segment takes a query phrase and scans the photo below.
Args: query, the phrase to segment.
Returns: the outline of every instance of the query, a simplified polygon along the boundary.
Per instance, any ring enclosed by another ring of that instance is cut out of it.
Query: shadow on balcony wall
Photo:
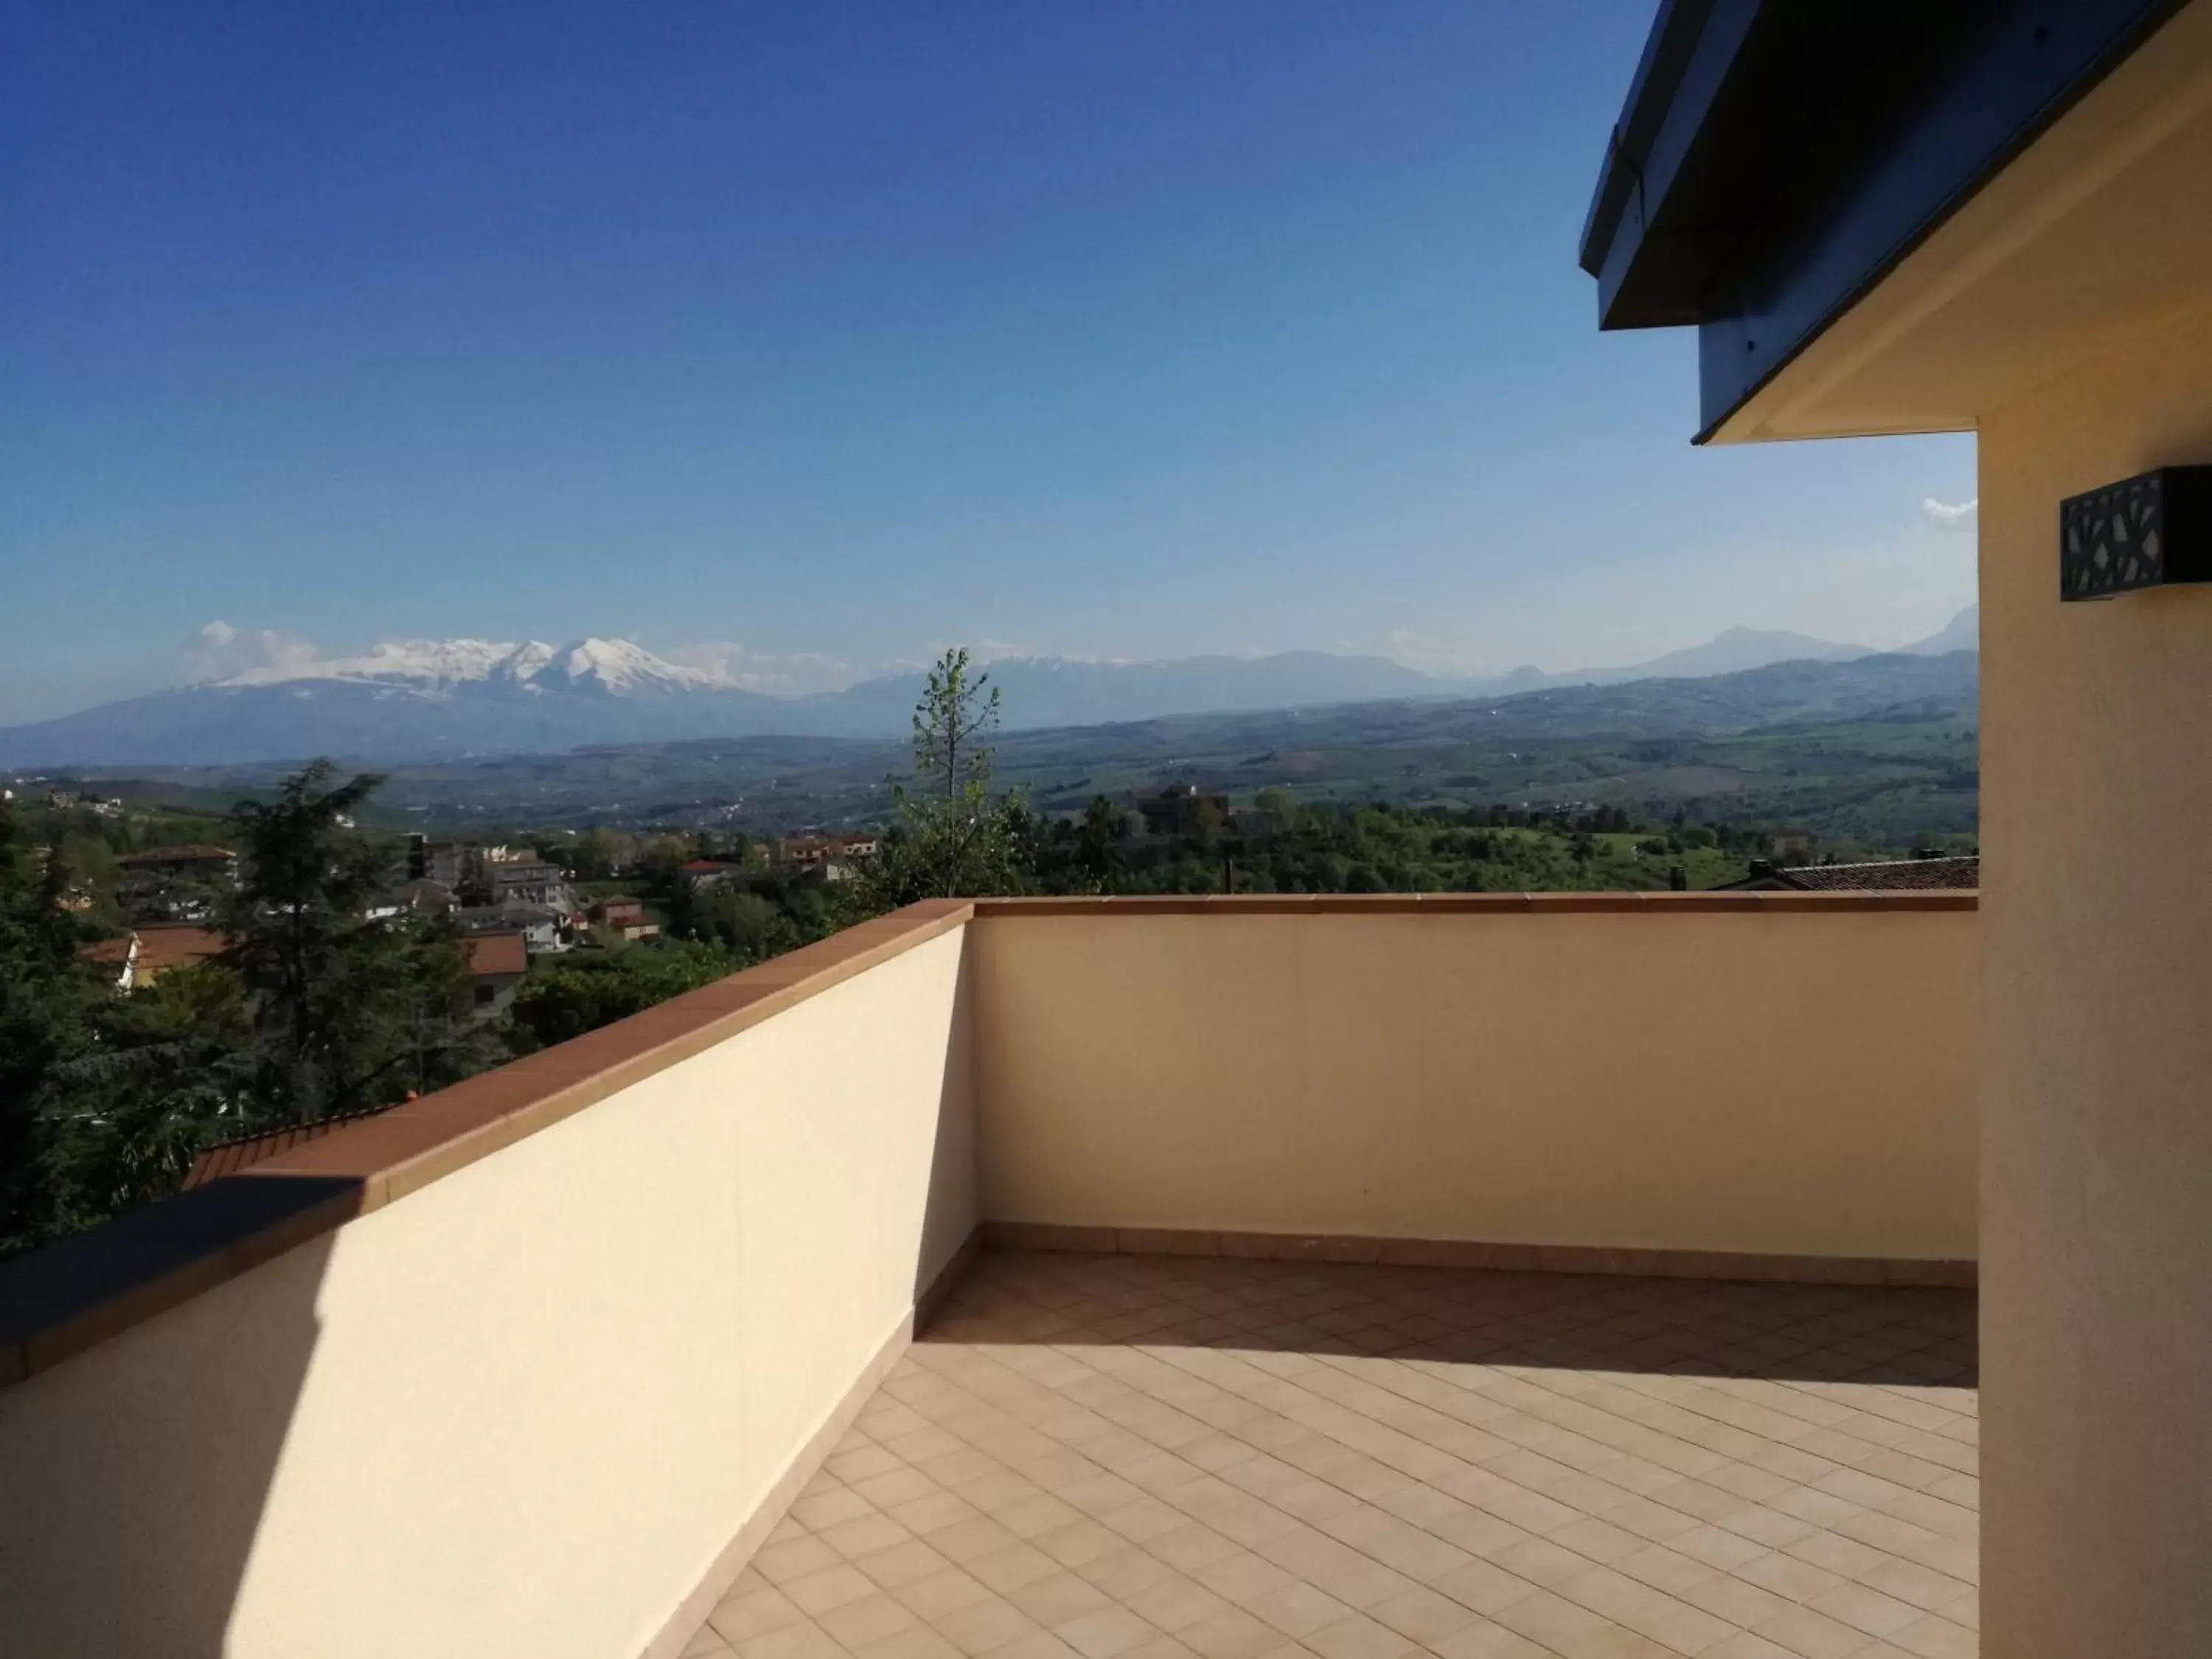
[[[1468,1365],[1908,1387],[1977,1387],[1976,1295],[1972,1291],[1475,1270],[1231,1258],[988,1249],[968,1272],[921,1340],[1181,1348],[1389,1358]]]
[[[33,1365],[68,1356],[0,1394],[0,1653],[62,1659],[137,1653],[216,1659],[228,1650],[230,1627],[278,1465],[319,1337],[317,1303],[334,1239],[327,1232],[276,1254],[268,1247],[289,1232],[354,1206],[354,1183],[334,1180],[231,1177],[41,1251],[0,1270],[0,1318],[9,1342],[29,1337]],[[225,1251],[256,1242],[270,1258],[172,1309],[163,1318],[108,1336],[119,1319],[110,1294],[161,1262],[188,1276],[216,1267]]]
[[[976,966],[971,933],[963,929],[954,984],[920,1234],[915,1240],[910,1302],[916,1310],[918,1326],[955,1285],[978,1242],[978,1163],[975,1024]]]

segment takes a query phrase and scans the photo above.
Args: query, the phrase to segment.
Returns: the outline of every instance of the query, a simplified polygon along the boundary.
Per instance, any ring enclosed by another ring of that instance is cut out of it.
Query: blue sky
[[[956,642],[1127,658],[1296,647],[1376,650],[1465,669],[1629,661],[1743,622],[1887,645],[1932,630],[1973,596],[1972,536],[1936,526],[1921,505],[1973,495],[1969,438],[1694,451],[1694,343],[1686,331],[1601,336],[1574,248],[1600,157],[1650,19],[1632,0],[1056,4],[123,6],[31,0],[0,15],[0,720],[22,719],[189,677],[188,641],[212,620],[340,652],[404,635],[565,639],[590,632],[869,667]]]

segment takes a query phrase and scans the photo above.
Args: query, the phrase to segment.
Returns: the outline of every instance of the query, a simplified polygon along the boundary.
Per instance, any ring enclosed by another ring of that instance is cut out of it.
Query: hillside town
[[[879,850],[880,836],[873,832],[831,831],[787,836],[757,844],[737,838],[712,851],[698,851],[674,864],[666,840],[641,847],[609,838],[583,868],[546,856],[537,842],[479,842],[412,834],[398,845],[386,883],[363,913],[363,920],[445,919],[459,932],[465,951],[477,1015],[489,1020],[506,1012],[533,960],[597,955],[660,938],[671,912],[713,890],[751,878],[828,884],[846,881]],[[102,911],[117,924],[113,935],[87,944],[82,954],[109,972],[118,990],[143,989],[167,972],[220,957],[228,945],[219,923],[226,899],[236,890],[240,855],[228,846],[195,842],[156,845],[117,856],[112,888],[102,894],[82,880],[72,882],[64,903],[79,916]],[[43,807],[64,814],[83,810],[120,822],[126,813],[119,799],[89,800],[73,791],[55,790],[38,797]]]

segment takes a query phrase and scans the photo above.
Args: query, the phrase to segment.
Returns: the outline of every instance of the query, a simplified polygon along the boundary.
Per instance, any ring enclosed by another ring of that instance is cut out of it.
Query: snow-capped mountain
[[[219,688],[246,688],[317,682],[386,686],[445,695],[465,685],[495,685],[538,690],[597,691],[611,696],[733,690],[731,681],[706,671],[671,663],[631,641],[588,637],[559,647],[537,641],[515,644],[465,639],[445,641],[412,640],[385,642],[358,656],[297,662],[252,669],[210,683]]]
[[[0,765],[17,768],[274,762],[324,754],[367,761],[434,759],[475,754],[556,751],[592,744],[758,736],[901,738],[923,683],[920,673],[887,675],[834,691],[779,698],[740,687],[727,671],[675,664],[629,641],[590,637],[559,646],[467,640],[386,641],[356,656],[322,659],[294,653],[281,663],[0,732]],[[1559,685],[1705,678],[1791,660],[1846,661],[1875,653],[1798,635],[1732,629],[1712,641],[1630,667],[1547,675],[1532,669],[1482,679],[1436,678],[1382,657],[1296,651],[1267,656],[1107,662],[1045,657],[1001,659],[988,665],[1012,727],[1077,726],[1204,713],[1242,713],[1389,700],[1504,695]],[[1906,653],[1935,656],[1975,645],[1972,611]]]

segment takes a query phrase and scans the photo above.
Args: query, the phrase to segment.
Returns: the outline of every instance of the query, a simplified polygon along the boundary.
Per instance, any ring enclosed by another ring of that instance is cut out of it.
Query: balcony
[[[0,1477],[13,1497],[0,1519],[0,1650],[33,1654],[723,1656],[752,1659],[1239,1659],[1972,1653],[1976,1645],[1974,917],[1972,896],[1742,894],[948,902],[915,908],[261,1164],[6,1271],[0,1297]]]

